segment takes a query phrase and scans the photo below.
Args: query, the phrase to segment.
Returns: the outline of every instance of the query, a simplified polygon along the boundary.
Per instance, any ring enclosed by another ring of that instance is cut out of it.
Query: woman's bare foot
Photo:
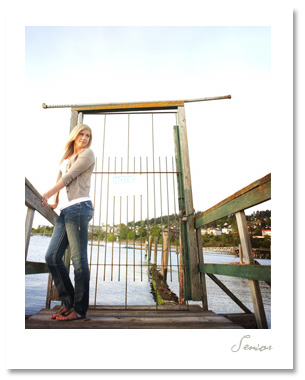
[[[86,318],[82,316],[77,313],[76,313],[74,309],[70,309],[69,311],[56,317],[57,320],[64,321],[69,321],[81,319],[82,319]]]
[[[50,319],[57,319],[58,316],[68,312],[71,309],[69,309],[65,307],[61,307],[59,311],[50,316]]]

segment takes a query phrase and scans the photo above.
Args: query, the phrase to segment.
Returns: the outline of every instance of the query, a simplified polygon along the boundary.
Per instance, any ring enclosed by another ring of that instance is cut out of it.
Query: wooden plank
[[[204,310],[208,310],[208,299],[207,294],[206,279],[205,274],[206,273],[202,272],[200,274],[200,280],[202,288],[202,306]],[[196,233],[198,252],[198,259],[199,265],[202,264],[204,264],[204,260],[202,246],[201,232],[201,228],[197,228],[199,229],[196,229]]]
[[[271,174],[270,174],[256,181],[237,192],[232,195],[209,209],[196,216],[196,228],[200,227],[211,222],[231,214],[237,212],[241,211],[271,199]]]
[[[25,261],[27,258],[28,250],[29,246],[32,228],[34,217],[35,211],[34,209],[29,207],[27,211],[25,226]]]
[[[27,261],[26,263],[25,261],[25,273],[26,275],[35,274],[49,273],[49,271],[48,267],[46,263],[38,262],[31,262]]]
[[[251,312],[236,296],[220,281],[217,277],[212,274],[208,274],[209,277],[225,292],[239,307],[247,313],[251,313]]]
[[[54,225],[58,217],[58,216],[54,210],[48,205],[44,207],[41,206],[41,200],[42,196],[41,195],[28,180],[29,179],[25,178],[25,202],[26,206],[31,208],[37,211],[43,216],[51,223]]]
[[[130,111],[138,108],[143,109],[143,108],[148,110],[159,109],[170,107],[170,108],[175,107],[182,106],[186,103],[207,101],[227,99],[231,99],[231,95],[226,95],[224,96],[219,96],[199,98],[194,99],[166,101],[155,101],[143,102],[121,103],[99,104],[93,104],[55,105],[47,105],[43,102],[42,106],[44,109],[51,108],[72,108],[78,111],[85,110],[91,110],[89,109],[98,110],[104,108],[109,111],[117,109],[127,110]]]
[[[244,211],[242,211],[235,214],[240,238],[240,240],[245,261],[245,264],[250,265],[255,265],[251,243],[248,231],[247,223],[246,218]],[[261,293],[259,283],[257,280],[248,280],[249,282],[250,291],[255,315],[258,328],[267,329],[268,327]]]
[[[113,112],[127,111],[144,110],[168,109],[175,109],[179,106],[183,106],[185,101],[179,101],[173,100],[175,101],[166,101],[144,102],[118,103],[101,104],[91,105],[76,106],[72,108],[74,111],[86,113],[102,111]]]
[[[206,329],[240,329],[244,327],[234,323],[224,316],[216,314],[210,311],[184,311],[165,309],[161,311],[151,310],[127,310],[109,307],[108,309],[102,308],[96,310],[89,308],[86,319],[82,320],[66,322],[54,320],[50,320],[50,316],[55,310],[45,309],[25,321],[25,325],[26,329],[112,329]]]
[[[270,282],[271,280],[271,266],[257,265],[243,265],[221,264],[216,264],[210,263],[208,264],[199,264],[199,268],[200,272],[205,273],[209,273],[228,276],[247,279]]]

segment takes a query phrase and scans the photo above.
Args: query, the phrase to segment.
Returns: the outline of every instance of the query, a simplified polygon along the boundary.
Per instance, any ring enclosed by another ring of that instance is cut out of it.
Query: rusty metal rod
[[[132,106],[137,105],[151,105],[155,104],[170,103],[176,104],[174,103],[181,103],[182,106],[184,102],[185,103],[207,101],[227,99],[231,99],[231,95],[226,95],[224,96],[208,97],[192,99],[183,100],[163,101],[158,101],[142,102],[136,101],[138,102],[118,103],[112,103],[90,104],[85,104],[63,105],[46,105],[44,102],[41,107],[45,109],[50,108],[81,108],[100,107],[98,106],[104,107],[108,107],[106,106],[113,107],[119,106],[121,105],[134,107]]]
[[[108,171],[99,171],[101,172],[95,171],[97,172],[93,172],[93,174],[127,174],[131,175],[138,174],[175,174],[181,174],[181,172],[179,171],[145,171],[147,172],[142,171],[138,171],[130,172],[131,171],[126,172],[120,171],[121,172],[113,171],[114,172]]]

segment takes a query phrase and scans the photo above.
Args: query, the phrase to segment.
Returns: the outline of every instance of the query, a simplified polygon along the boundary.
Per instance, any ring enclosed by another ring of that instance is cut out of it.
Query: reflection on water
[[[154,305],[148,274],[147,260],[144,248],[142,250],[131,247],[127,250],[122,243],[121,249],[117,244],[108,243],[104,246],[88,245],[88,258],[91,264],[90,299],[90,304],[107,305],[125,305],[126,301],[128,305]],[[38,275],[27,275],[25,279],[25,294],[26,314],[33,314],[45,307],[48,275],[43,273]],[[218,313],[239,313],[243,311],[206,275],[208,302],[208,309]],[[253,312],[251,297],[247,280],[221,275],[216,276]],[[50,241],[50,237],[35,236],[31,238],[28,256],[29,261],[44,262],[44,256]],[[178,255],[173,251],[169,257],[168,284],[172,291],[179,295],[178,267],[179,263]],[[271,326],[271,289],[265,282],[260,282],[262,295],[269,327]],[[204,252],[204,262],[209,263],[228,263],[239,260],[235,256],[229,255]],[[263,265],[271,265],[271,260],[257,260]],[[157,264],[161,265],[161,254],[159,250]],[[190,301],[190,304],[200,304],[202,303]],[[102,265],[96,266],[97,262]]]

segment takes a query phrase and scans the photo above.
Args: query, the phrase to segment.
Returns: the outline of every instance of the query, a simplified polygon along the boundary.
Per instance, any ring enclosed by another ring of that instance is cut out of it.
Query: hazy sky
[[[69,133],[70,109],[42,109],[41,103],[51,105],[185,99],[191,99],[232,94],[232,100],[192,103],[186,105],[186,112],[195,210],[204,211],[241,188],[271,172],[272,140],[271,114],[269,105],[271,93],[271,27],[67,27],[35,26],[25,28],[25,65],[27,116],[31,121],[29,131],[36,148],[26,154],[25,175],[41,193],[53,186],[58,171],[58,161],[62,154],[62,148]],[[271,208],[271,201],[260,206],[261,209]]]

